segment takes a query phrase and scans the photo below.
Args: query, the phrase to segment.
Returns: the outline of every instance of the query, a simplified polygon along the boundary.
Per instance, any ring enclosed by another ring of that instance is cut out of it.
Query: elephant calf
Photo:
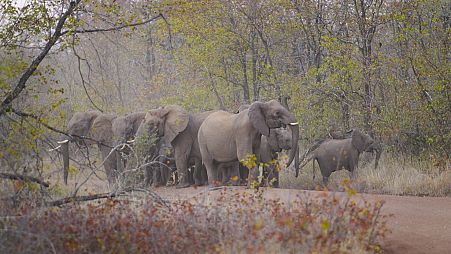
[[[292,137],[290,131],[284,128],[278,128],[270,131],[270,137],[262,136],[261,140],[260,149],[260,156],[261,162],[267,164],[267,168],[263,172],[264,179],[267,179],[268,183],[275,188],[279,188],[279,172],[277,166],[271,163],[271,162],[278,159],[278,153],[284,150],[290,150],[292,147]]]
[[[327,185],[329,177],[333,172],[344,168],[349,171],[353,175],[355,170],[358,166],[359,155],[373,145],[374,141],[369,135],[362,133],[359,129],[354,129],[350,138],[342,139],[328,139],[318,143],[316,148],[308,153],[300,166],[301,168],[307,164],[311,160],[318,162],[323,179],[323,184]]]
[[[155,187],[166,186],[172,173],[176,170],[173,147],[160,140],[161,141],[157,144],[158,148],[158,155],[156,159],[159,164],[152,166],[146,168],[146,186],[151,184]]]

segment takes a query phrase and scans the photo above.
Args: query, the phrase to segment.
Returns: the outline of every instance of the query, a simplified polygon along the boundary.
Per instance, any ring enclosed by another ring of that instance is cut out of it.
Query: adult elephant
[[[218,164],[223,163],[245,160],[248,155],[253,154],[257,154],[257,164],[261,161],[259,154],[261,139],[261,135],[269,136],[271,129],[282,127],[284,125],[289,125],[292,132],[292,149],[289,156],[288,165],[296,158],[295,163],[295,168],[299,167],[299,158],[296,154],[297,150],[297,143],[299,136],[299,127],[294,116],[276,100],[272,100],[268,102],[255,102],[251,104],[249,108],[243,110],[237,114],[221,111],[213,113],[204,121],[199,130],[198,136],[201,155],[203,164],[206,166],[209,185],[213,185],[218,180]],[[249,173],[248,182],[248,187],[258,174],[258,170],[254,170]],[[239,175],[238,170],[234,175]]]
[[[135,112],[122,116],[118,117],[112,122],[114,141],[114,145],[117,146],[123,144],[131,145],[136,136],[139,127],[143,121],[146,114],[145,112]],[[124,145],[117,148],[116,158],[117,160],[117,165],[116,167],[118,171],[122,171],[126,166],[126,157],[123,157],[122,154],[126,155],[130,155],[130,148]]]
[[[178,188],[190,187],[191,183],[189,177],[188,167],[190,160],[193,160],[195,164],[194,177],[194,183],[197,185],[204,185],[207,179],[203,179],[201,157],[197,136],[199,128],[202,123],[213,111],[209,111],[197,114],[191,114],[185,111],[182,107],[174,105],[170,105],[165,107],[148,111],[140,129],[144,128],[148,134],[156,133],[160,137],[164,137],[164,141],[169,144],[174,148],[174,155],[179,181]]]
[[[67,131],[69,135],[69,139],[60,142],[62,147],[63,161],[64,181],[67,185],[69,162],[69,143],[72,142],[87,146],[97,144],[102,155],[103,161],[103,165],[105,169],[109,183],[113,183],[114,182],[116,167],[116,157],[114,153],[110,153],[113,144],[112,139],[113,141],[112,121],[117,117],[111,114],[106,114],[96,111],[89,111],[87,112],[76,112],[68,122]]]
[[[323,179],[323,184],[327,185],[330,175],[334,172],[343,168],[349,171],[353,177],[356,168],[358,168],[358,163],[360,154],[368,149],[374,144],[374,140],[368,135],[363,133],[358,129],[354,129],[350,138],[342,139],[328,139],[320,142],[315,145],[316,148],[312,149],[306,156],[301,165],[301,168],[307,164],[311,160],[318,162]]]

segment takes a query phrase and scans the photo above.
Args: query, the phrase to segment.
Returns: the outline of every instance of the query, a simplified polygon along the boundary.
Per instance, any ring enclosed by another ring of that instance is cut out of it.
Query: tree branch
[[[0,172],[0,178],[14,180],[29,181],[37,183],[45,187],[49,187],[49,184],[35,177],[23,175],[14,174],[4,173]]]
[[[58,21],[56,26],[55,31],[48,41],[44,48],[41,52],[32,62],[22,75],[20,79],[15,87],[12,92],[9,92],[6,97],[2,102],[0,106],[0,115],[2,115],[6,112],[10,105],[20,94],[26,87],[26,83],[36,70],[39,65],[42,61],[47,55],[52,47],[54,46],[58,39],[62,36],[61,32],[66,21],[68,17],[72,14],[74,10],[81,1],[82,0],[77,0],[75,1],[71,1],[69,7],[63,14]]]
[[[99,199],[108,198],[112,198],[120,195],[120,193],[116,193],[112,192],[113,193],[103,193],[92,195],[84,196],[68,197],[61,199],[49,202],[47,202],[47,206],[58,206],[69,203],[73,202],[88,201]]]
[[[121,29],[127,28],[134,27],[146,24],[156,20],[159,18],[163,18],[164,20],[164,16],[161,13],[156,16],[144,21],[130,24],[126,24],[114,27],[108,28],[98,28],[94,29],[78,30],[67,30],[62,32],[61,34],[64,35],[68,33],[78,34],[87,33],[103,32],[116,31],[123,30]]]

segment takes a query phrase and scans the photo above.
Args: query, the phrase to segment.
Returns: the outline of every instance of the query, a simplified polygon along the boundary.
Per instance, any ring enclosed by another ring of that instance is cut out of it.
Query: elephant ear
[[[165,118],[164,135],[166,142],[170,144],[176,137],[176,136],[187,128],[189,121],[189,115],[184,109],[179,106],[171,105],[172,106],[167,106],[161,110],[161,116]]]
[[[367,145],[365,141],[365,137],[363,133],[359,130],[358,129],[354,129],[352,132],[352,140],[351,142],[354,147],[359,151],[359,153],[363,152],[366,148]]]
[[[265,116],[263,112],[263,108],[265,107],[265,104],[261,102],[254,102],[249,108],[248,116],[252,124],[261,134],[265,136],[269,136],[269,127],[266,123]]]

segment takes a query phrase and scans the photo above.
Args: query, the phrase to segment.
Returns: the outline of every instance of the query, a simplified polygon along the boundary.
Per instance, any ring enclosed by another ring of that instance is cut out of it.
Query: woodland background
[[[290,108],[299,120],[301,128],[301,142],[306,145],[334,130],[345,130],[359,126],[384,143],[386,152],[404,160],[426,162],[428,166],[449,170],[451,92],[450,37],[451,2],[444,0],[306,0],[239,0],[235,1],[215,0],[186,1],[182,0],[140,1],[70,1],[35,0],[20,2],[0,0],[0,167],[3,172],[37,175],[60,170],[61,160],[56,152],[48,152],[54,147],[70,116],[75,112],[95,109],[122,114],[154,108],[162,105],[177,104],[193,112],[220,108],[234,112],[241,104],[259,100],[270,100],[288,94]]]

